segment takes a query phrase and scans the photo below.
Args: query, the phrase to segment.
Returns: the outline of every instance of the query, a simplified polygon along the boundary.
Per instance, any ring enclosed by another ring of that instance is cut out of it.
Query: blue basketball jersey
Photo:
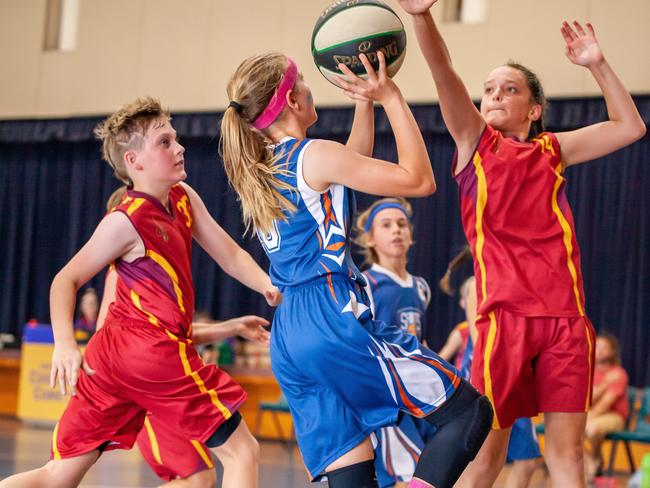
[[[273,283],[281,289],[287,286],[296,286],[327,274],[341,274],[363,284],[363,278],[350,257],[349,231],[355,210],[355,200],[353,191],[341,185],[333,184],[321,193],[309,188],[302,175],[302,163],[305,150],[313,140],[307,139],[301,141],[287,137],[275,147],[275,155],[282,155],[276,163],[284,169],[283,174],[277,175],[278,179],[290,185],[292,190],[282,189],[281,194],[294,204],[297,210],[284,221],[276,220],[271,231],[264,235],[258,231],[258,236],[270,260],[270,276]]]
[[[374,263],[371,268],[364,272],[375,319],[383,321],[389,324],[396,325],[406,332],[416,336],[421,342],[426,324],[425,312],[431,297],[431,292],[427,283],[423,278],[410,275],[404,280],[394,273]]]

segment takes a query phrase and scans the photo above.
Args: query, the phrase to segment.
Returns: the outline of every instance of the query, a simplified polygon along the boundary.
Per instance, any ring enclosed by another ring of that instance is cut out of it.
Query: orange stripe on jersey
[[[494,401],[490,368],[490,361],[497,330],[497,326],[496,317],[494,312],[489,312],[490,324],[484,355],[484,371],[485,393],[493,407],[495,411],[493,422],[493,428],[499,430],[500,426],[496,412]]]
[[[128,208],[126,212],[129,216],[133,214],[146,200],[143,198],[135,198]]]
[[[343,247],[346,243],[344,242],[340,242],[329,245],[326,249],[328,250],[335,251],[337,251]]]
[[[459,331],[467,329],[469,326],[468,322],[467,321],[463,321],[456,326],[455,329]]]
[[[182,291],[179,285],[178,280],[178,276],[176,272],[166,259],[162,256],[151,250],[146,250],[146,256],[150,258],[160,266],[162,267],[164,271],[168,274],[171,279],[177,299],[177,302],[181,311],[181,312],[185,313],[185,309],[183,303]]]
[[[593,346],[592,343],[592,339],[590,329],[588,324],[585,320],[585,330],[587,339],[588,347],[588,364],[589,368],[588,385],[585,406],[586,413],[589,409],[590,405],[591,391],[593,382],[593,378],[592,351]]]
[[[56,460],[61,460],[61,456],[57,446],[57,438],[59,423],[57,422],[54,428],[52,436],[52,441],[53,459]]]
[[[411,412],[419,418],[423,418],[425,416],[424,412],[411,402],[404,390],[401,383],[399,376],[395,370],[394,364],[390,361],[386,361],[390,369],[391,374],[393,377],[397,386],[399,393],[403,403],[409,410]]]
[[[199,454],[202,459],[208,468],[213,469],[214,465],[211,458],[209,454],[205,449],[197,440],[191,439],[190,441],[192,445]]]
[[[148,417],[146,415],[144,423],[150,444],[152,453],[155,459],[159,464],[163,464],[160,454],[158,442],[155,433]]]
[[[477,150],[474,155],[473,162],[478,184],[476,206],[476,244],[475,249],[476,259],[479,265],[481,273],[480,282],[481,282],[482,300],[481,305],[487,300],[487,284],[486,269],[483,254],[483,248],[485,240],[483,229],[483,215],[487,201],[487,183],[485,173],[482,164],[482,160],[480,155]]]
[[[441,364],[431,359],[424,357],[410,356],[411,359],[431,366],[435,369],[443,373],[450,379],[453,386],[457,387],[460,382],[460,377],[448,370]]]
[[[130,292],[131,299],[137,309],[146,314],[150,323],[156,326],[159,326],[158,319],[153,315],[147,311],[142,308],[140,300],[140,296],[132,289]]]
[[[315,233],[318,239],[319,244],[319,248],[322,249],[323,247],[323,241],[319,231],[317,230],[316,229]]]
[[[187,376],[191,376],[198,387],[201,393],[205,393],[209,395],[213,404],[220,410],[225,420],[229,419],[232,415],[232,414],[223,403],[219,400],[217,392],[213,389],[207,389],[204,382],[197,372],[192,370],[187,355],[185,342],[181,341],[177,336],[167,330],[165,330],[168,336],[179,343],[179,355],[184,368],[184,372]]]
[[[562,169],[562,162],[554,169],[557,177],[552,196],[552,208],[563,230],[563,240],[567,254],[567,264],[573,283],[573,291],[575,296],[578,309],[580,315],[584,317],[584,312],[581,301],[580,294],[578,287],[578,277],[576,269],[572,259],[573,252],[572,235],[572,230],[570,225],[563,214],[559,206],[557,197],[561,184],[565,181],[561,173]]]

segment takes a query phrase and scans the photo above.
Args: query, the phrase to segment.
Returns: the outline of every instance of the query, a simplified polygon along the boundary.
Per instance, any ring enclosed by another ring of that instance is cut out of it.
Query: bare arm
[[[398,88],[386,74],[385,59],[382,52],[378,52],[380,67],[379,72],[375,73],[366,57],[362,54],[361,59],[368,73],[367,81],[359,78],[343,65],[339,66],[346,76],[346,80],[339,78],[339,82],[349,96],[362,100],[375,100],[383,105],[394,133],[398,152],[398,164],[363,156],[336,142],[321,140],[315,141],[306,149],[303,170],[303,176],[310,187],[318,191],[322,191],[333,183],[341,184],[370,194],[397,196],[425,196],[435,192],[435,179],[421,133],[410,110]]]
[[[413,23],[420,48],[432,75],[437,91],[442,114],[448,129],[459,150],[459,164],[465,166],[485,126],[484,119],[476,108],[463,82],[453,67],[449,52],[429,10],[436,0],[398,0],[402,8],[412,16]],[[463,170],[458,166],[457,171]]]
[[[76,385],[80,366],[89,374],[93,372],[84,361],[74,338],[73,325],[73,317],[77,290],[111,262],[135,249],[141,241],[139,236],[126,216],[118,211],[107,216],[102,220],[89,240],[81,249],[56,275],[50,288],[50,312],[55,342],[50,379],[51,388],[58,382],[62,394],[65,394],[67,381],[73,396],[76,392]]]
[[[281,295],[277,288],[272,285],[269,277],[252,258],[249,253],[242,249],[212,217],[199,196],[188,184],[181,183],[189,196],[193,211],[193,223],[192,228],[194,237],[201,246],[217,263],[225,272],[248,287],[264,295],[270,305],[274,306],[280,303]]]
[[[212,323],[193,323],[192,328],[192,339],[195,344],[203,344],[215,342],[223,340],[229,337],[240,336],[252,341],[257,342],[264,345],[268,345],[270,336],[268,331],[263,328],[270,324],[266,319],[252,315],[248,315],[220,322]]]
[[[349,138],[346,144],[346,147],[364,156],[372,156],[374,141],[374,110],[373,101],[357,100],[355,104],[355,110],[353,122]]]
[[[626,146],[639,139],[646,133],[646,128],[630,95],[603,55],[595,35],[593,27],[590,23],[586,23],[587,31],[575,20],[571,26],[565,21],[562,26],[561,31],[566,43],[566,55],[572,63],[588,68],[601,89],[606,103],[609,120],[571,131],[556,134],[561,147],[562,159],[565,166],[569,166],[598,158]]]
[[[462,345],[462,337],[460,333],[457,329],[454,329],[449,335],[445,344],[438,354],[441,357],[445,360],[449,362],[451,361]]]

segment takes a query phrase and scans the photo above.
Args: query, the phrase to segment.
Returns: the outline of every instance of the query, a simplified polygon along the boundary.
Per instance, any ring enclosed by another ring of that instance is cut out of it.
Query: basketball
[[[365,54],[376,71],[379,66],[377,51],[381,50],[386,58],[387,74],[391,77],[397,73],[404,59],[406,50],[406,36],[403,23],[394,11],[386,4],[378,0],[337,0],[325,9],[317,21],[313,30],[311,42],[312,55],[319,70],[327,80],[335,84],[332,76],[341,74],[337,64],[342,63],[349,67],[351,71],[364,78],[365,69],[359,58],[360,54]]]

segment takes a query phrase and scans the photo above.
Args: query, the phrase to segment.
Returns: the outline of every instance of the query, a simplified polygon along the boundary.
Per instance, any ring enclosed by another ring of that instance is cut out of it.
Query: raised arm
[[[565,166],[577,164],[601,157],[632,143],[645,135],[646,127],[630,95],[605,58],[596,38],[594,28],[590,23],[586,23],[587,31],[575,20],[572,25],[565,21],[562,25],[561,32],[566,43],[566,55],[572,63],[588,68],[601,89],[606,103],[609,120],[571,131],[556,134],[561,147],[562,159]]]
[[[346,147],[364,156],[372,156],[374,144],[374,109],[372,101],[361,100],[357,100],[355,104],[355,110],[353,122],[350,134],[346,144]]]
[[[49,386],[53,387],[58,383],[62,394],[66,393],[66,382],[70,385],[71,394],[75,394],[79,370],[81,366],[89,375],[93,372],[84,362],[74,337],[73,322],[76,294],[80,287],[117,258],[133,252],[141,243],[141,239],[126,216],[118,211],[108,215],[102,220],[89,240],[81,249],[55,276],[50,289],[50,314],[55,342]]]
[[[264,295],[270,306],[277,306],[281,300],[281,295],[277,288],[272,285],[269,277],[252,258],[249,253],[242,249],[212,217],[199,196],[188,184],[181,183],[189,196],[193,211],[193,223],[192,228],[193,236],[201,246],[217,263],[225,272],[248,287]]]
[[[410,110],[397,86],[386,74],[386,65],[383,53],[378,52],[379,63],[380,67],[378,73],[374,71],[365,55],[360,56],[368,74],[367,81],[359,78],[343,65],[338,66],[346,76],[337,80],[348,96],[360,100],[374,100],[379,102],[384,108],[395,136],[398,156],[398,164],[363,156],[338,143],[331,141],[317,140],[308,147],[305,154],[303,172],[306,181],[313,190],[322,191],[334,182],[371,194],[391,196],[425,196],[435,192],[435,180],[429,159],[420,130]]]
[[[398,0],[401,7],[411,15],[419,46],[430,70],[437,90],[441,111],[447,127],[459,150],[459,164],[465,164],[464,158],[465,153],[473,151],[485,125],[484,119],[476,108],[463,82],[453,67],[449,52],[431,14],[429,9],[438,0]]]

